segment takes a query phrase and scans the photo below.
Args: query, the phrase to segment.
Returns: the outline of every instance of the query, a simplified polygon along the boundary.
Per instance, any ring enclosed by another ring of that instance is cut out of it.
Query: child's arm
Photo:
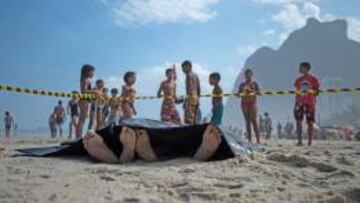
[[[161,83],[157,93],[157,97],[160,97],[158,98],[162,97],[163,83]]]

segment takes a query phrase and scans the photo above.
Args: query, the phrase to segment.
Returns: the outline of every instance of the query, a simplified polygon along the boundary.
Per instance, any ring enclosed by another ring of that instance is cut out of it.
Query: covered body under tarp
[[[121,121],[119,125],[113,126],[109,126],[96,132],[102,136],[106,144],[110,147],[118,136],[119,133],[123,127],[129,127],[133,129],[139,129],[146,130],[149,136],[151,144],[155,152],[160,159],[158,160],[163,160],[187,156],[191,156],[197,148],[202,143],[202,136],[208,124],[193,125],[189,126],[163,122],[147,119],[127,119]],[[234,156],[253,152],[252,151],[252,146],[245,141],[241,139],[240,135],[236,135],[220,127],[221,136],[222,141],[217,150],[210,160],[221,160],[234,157]],[[20,149],[16,150],[26,156],[48,157],[65,156],[88,156],[87,152],[83,146],[82,139],[77,140],[78,141],[64,143],[59,146],[54,146],[34,148]]]

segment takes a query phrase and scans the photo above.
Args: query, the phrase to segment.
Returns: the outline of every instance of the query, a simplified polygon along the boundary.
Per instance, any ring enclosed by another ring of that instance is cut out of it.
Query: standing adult
[[[14,127],[15,123],[13,117],[9,114],[11,113],[7,111],[6,110],[4,119],[5,129],[5,134],[6,138],[9,138],[11,133],[11,128]]]
[[[63,133],[62,126],[65,120],[66,115],[65,114],[65,109],[62,104],[62,101],[60,100],[59,99],[58,104],[59,105],[55,106],[53,113],[54,112],[56,128],[58,129],[60,137],[62,137]]]
[[[197,74],[192,71],[192,62],[187,60],[182,63],[182,69],[184,73],[186,76],[186,93],[187,97],[184,104],[185,113],[184,118],[184,122],[187,124],[191,125],[196,124],[199,119],[200,121],[199,104],[199,100],[201,92],[201,89],[199,79]]]

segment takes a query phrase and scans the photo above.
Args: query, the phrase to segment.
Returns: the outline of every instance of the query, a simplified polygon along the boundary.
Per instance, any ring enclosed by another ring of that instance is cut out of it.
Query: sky
[[[173,64],[178,66],[178,94],[184,94],[184,76],[180,68],[181,61],[190,60],[194,63],[194,71],[199,74],[204,94],[212,90],[208,83],[208,75],[217,70],[222,76],[221,84],[226,92],[231,91],[237,75],[241,70],[246,59],[260,46],[270,46],[276,50],[292,31],[304,26],[307,18],[312,17],[325,21],[341,18],[349,22],[349,38],[360,41],[360,0],[183,0],[13,0],[0,0],[0,84],[48,90],[70,91],[79,89],[79,75],[82,64],[88,63],[96,66],[96,75],[94,79],[104,79],[109,88],[115,87],[120,88],[123,83],[122,77],[125,72],[131,70],[137,72],[136,88],[139,95],[155,95],[161,81],[165,79],[164,70]],[[20,129],[31,130],[47,126],[47,118],[59,98],[55,98],[0,92],[0,111],[9,110],[15,117]],[[140,117],[159,119],[160,101],[137,101],[136,106]],[[211,108],[209,99],[202,99],[201,108],[204,115],[209,114]]]

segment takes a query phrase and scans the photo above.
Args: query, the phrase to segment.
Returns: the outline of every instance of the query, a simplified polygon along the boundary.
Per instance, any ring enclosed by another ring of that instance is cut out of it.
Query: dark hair
[[[9,111],[5,111],[5,115],[8,115],[6,116],[10,115]]]
[[[98,79],[98,81],[97,79],[95,84],[97,85],[101,83],[105,83],[104,82],[102,79]]]
[[[300,67],[304,67],[308,69],[309,71],[311,68],[311,64],[308,62],[301,62],[300,65]]]
[[[124,78],[123,78],[125,82],[128,82],[128,78],[133,77],[137,74],[136,73],[132,71],[129,71],[124,74]]]
[[[210,74],[210,78],[212,78],[218,81],[222,80],[221,79],[221,75],[217,72],[214,72]]]
[[[167,68],[169,69],[166,69],[165,74],[166,72],[166,76],[172,72],[174,70],[171,68]]]
[[[250,69],[246,69],[244,73],[247,74],[251,73],[252,75],[253,73],[254,72]]]
[[[118,89],[116,88],[112,88],[111,91],[112,94],[118,94]]]
[[[192,64],[190,60],[186,60],[182,63],[182,67],[188,66],[192,67]]]
[[[81,80],[85,79],[85,77],[87,73],[95,70],[95,67],[89,64],[84,64],[81,69]]]
[[[60,100],[59,99],[58,104],[62,104],[62,100]]]

